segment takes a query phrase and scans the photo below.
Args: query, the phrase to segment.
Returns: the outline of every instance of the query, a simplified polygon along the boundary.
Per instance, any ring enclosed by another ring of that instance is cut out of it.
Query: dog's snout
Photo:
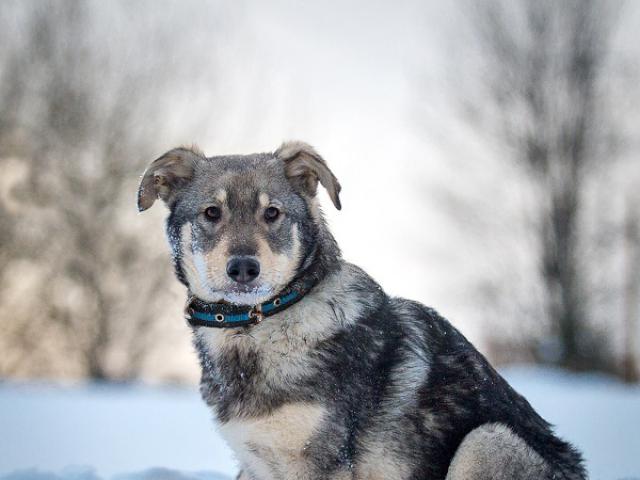
[[[227,266],[227,274],[230,278],[239,283],[248,283],[255,279],[260,274],[260,264],[254,259],[250,257],[235,257],[228,261]]]

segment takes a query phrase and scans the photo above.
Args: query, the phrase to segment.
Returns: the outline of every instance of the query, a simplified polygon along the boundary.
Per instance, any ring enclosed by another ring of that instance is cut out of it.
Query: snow
[[[180,480],[211,480],[232,477],[236,472],[231,452],[221,438],[216,434],[210,413],[195,389],[102,384],[63,388],[47,385],[0,384],[0,477],[11,470],[36,468],[40,470],[59,472],[59,476],[27,472],[10,479],[90,480],[107,478],[115,480],[151,479]],[[148,472],[149,468],[158,466],[184,472],[218,472],[228,477],[192,473]],[[123,472],[144,472],[131,476],[116,476]],[[92,468],[76,468],[63,470],[70,465],[90,466]]]
[[[591,480],[640,479],[640,435],[638,431],[640,424],[640,386],[628,386],[604,375],[590,374],[577,375],[557,370],[522,367],[516,368],[512,367],[501,372],[509,382],[517,391],[525,396],[542,417],[556,426],[556,432],[563,438],[574,444],[583,452]]]
[[[214,429],[210,414],[195,389],[103,384],[67,387],[44,384],[0,383],[0,480],[217,480],[234,478],[236,467],[231,453]],[[556,425],[558,434],[572,442],[584,452],[591,478],[595,480],[640,479],[640,436],[637,431],[640,421],[640,386],[630,387],[603,376],[570,374],[565,372],[529,367],[512,367],[502,372],[514,387],[527,398],[543,417]]]
[[[127,474],[115,475],[112,480],[229,480],[231,477],[210,472],[181,472],[174,470],[162,468],[153,468],[146,470]],[[26,469],[13,472],[1,478],[4,480],[103,480],[103,478],[97,475],[94,469],[89,467],[67,467],[59,473],[45,472],[34,469]]]

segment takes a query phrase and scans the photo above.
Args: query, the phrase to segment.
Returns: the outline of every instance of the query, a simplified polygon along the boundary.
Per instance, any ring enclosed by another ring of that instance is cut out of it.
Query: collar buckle
[[[248,314],[250,319],[254,320],[256,324],[258,324],[263,320],[264,316],[263,312],[262,311],[262,306],[263,305],[259,304],[251,308],[251,309]]]

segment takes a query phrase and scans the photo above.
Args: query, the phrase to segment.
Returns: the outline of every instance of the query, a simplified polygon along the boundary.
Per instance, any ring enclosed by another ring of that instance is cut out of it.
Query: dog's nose
[[[247,283],[255,279],[260,274],[260,264],[255,259],[248,257],[235,257],[228,261],[226,270],[229,277],[239,283]]]

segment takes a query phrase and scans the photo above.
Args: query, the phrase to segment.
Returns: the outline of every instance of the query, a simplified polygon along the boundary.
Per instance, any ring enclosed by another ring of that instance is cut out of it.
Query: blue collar
[[[312,289],[316,282],[305,282],[296,286],[292,286],[280,292],[278,296],[268,301],[249,307],[222,302],[218,303],[210,303],[193,296],[188,299],[185,309],[185,318],[191,326],[202,326],[218,328],[233,328],[258,324],[265,318],[280,312],[298,302]]]

